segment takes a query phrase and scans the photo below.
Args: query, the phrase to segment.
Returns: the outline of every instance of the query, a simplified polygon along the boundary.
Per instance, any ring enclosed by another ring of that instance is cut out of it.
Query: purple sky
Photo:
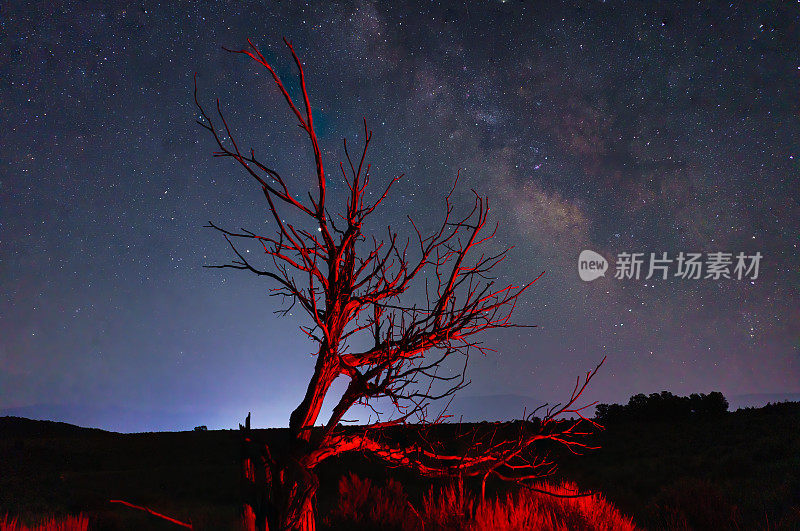
[[[312,170],[311,153],[265,70],[220,48],[241,48],[251,37],[289,85],[296,81],[281,36],[291,39],[303,60],[325,162],[333,169],[343,157],[341,139],[360,144],[362,115],[374,131],[370,160],[377,189],[398,173],[407,174],[374,221],[410,235],[407,214],[429,230],[440,219],[443,195],[461,167],[460,206],[466,206],[470,187],[488,196],[500,229],[494,245],[515,247],[498,273],[505,282],[518,283],[547,272],[520,302],[516,320],[539,328],[507,330],[484,337],[498,353],[472,360],[463,396],[520,395],[538,401],[565,399],[576,377],[609,356],[586,398],[615,403],[641,392],[800,393],[800,218],[798,93],[800,4],[740,5],[610,2],[532,4],[508,1],[453,7],[381,2],[322,3],[315,8],[287,2],[176,2],[127,6],[121,2],[5,3],[0,10],[0,147],[0,410],[37,406],[69,421],[80,411],[105,411],[78,419],[117,429],[166,429],[190,426],[233,427],[251,410],[255,426],[283,426],[302,395],[314,362],[296,319],[273,315],[280,302],[268,297],[269,283],[244,272],[201,268],[231,260],[227,244],[206,223],[271,233],[262,194],[230,160],[212,160],[213,141],[195,122],[191,77],[197,71],[200,97],[208,106],[219,96],[241,141],[304,187]],[[685,279],[678,277],[644,279],[616,279],[614,273],[617,253],[713,253],[762,253],[758,279]],[[578,277],[578,255],[588,248],[611,260],[606,276],[587,283]]]

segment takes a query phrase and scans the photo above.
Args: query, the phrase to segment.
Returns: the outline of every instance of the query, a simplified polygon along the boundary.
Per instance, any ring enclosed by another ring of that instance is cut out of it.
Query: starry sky
[[[343,158],[342,138],[363,142],[362,116],[374,132],[370,160],[377,189],[398,173],[406,174],[374,221],[410,235],[408,215],[429,231],[441,217],[444,194],[461,168],[456,206],[467,207],[471,188],[488,197],[499,230],[491,246],[514,248],[498,272],[501,281],[517,284],[544,274],[519,303],[516,321],[538,326],[487,333],[484,342],[498,352],[471,360],[464,396],[516,395],[540,402],[563,400],[577,377],[608,356],[586,398],[617,403],[636,393],[721,391],[726,395],[800,392],[800,206],[799,165],[800,4],[796,2],[610,2],[482,2],[476,3],[300,2],[5,2],[0,10],[0,410],[27,411],[121,430],[235,427],[250,410],[256,426],[286,426],[314,364],[297,315],[275,316],[281,302],[268,296],[269,282],[241,271],[202,268],[232,259],[226,242],[205,223],[272,233],[260,189],[230,160],[212,159],[213,141],[198,125],[192,94],[196,71],[200,101],[210,107],[218,96],[241,145],[251,146],[302,190],[312,184],[313,162],[307,142],[264,69],[222,47],[241,48],[252,38],[296,95],[293,64],[280,38],[289,38],[302,58],[324,159],[331,169]],[[666,278],[614,278],[615,258],[620,253],[762,253],[758,278]],[[588,283],[578,277],[578,254],[586,248],[602,254],[610,264],[605,276]]]

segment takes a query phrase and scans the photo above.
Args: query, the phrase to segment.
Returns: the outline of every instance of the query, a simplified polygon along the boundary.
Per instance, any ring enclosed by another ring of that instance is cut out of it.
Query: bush
[[[400,483],[390,478],[381,486],[376,485],[368,478],[362,479],[352,472],[340,479],[338,487],[338,504],[329,516],[324,519],[325,524],[335,528],[364,529],[373,529],[377,528],[398,530],[417,529],[413,522],[419,520]]]
[[[728,501],[726,497],[719,488],[708,480],[685,478],[670,486],[664,487],[651,505],[651,509],[654,515],[659,515],[663,522],[659,522],[667,529],[739,529],[743,528],[738,508]]]
[[[687,419],[693,416],[717,416],[727,412],[729,405],[723,394],[717,391],[707,394],[692,394],[688,397],[676,396],[666,390],[659,393],[653,393],[649,395],[639,394],[630,397],[627,405],[611,404],[598,404],[596,408],[596,418],[601,424],[622,421],[674,420]]]

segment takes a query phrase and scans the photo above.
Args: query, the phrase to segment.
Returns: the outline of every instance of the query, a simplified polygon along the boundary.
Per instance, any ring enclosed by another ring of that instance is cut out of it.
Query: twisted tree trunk
[[[498,284],[492,272],[505,258],[508,249],[496,252],[484,245],[498,230],[488,230],[489,200],[474,191],[474,203],[465,215],[456,215],[453,195],[458,179],[444,199],[441,225],[426,236],[413,224],[412,238],[406,240],[389,226],[387,237],[381,240],[363,227],[402,175],[390,179],[382,194],[368,191],[371,165],[365,161],[372,134],[364,119],[364,146],[360,157],[353,158],[344,142],[345,163],[339,165],[347,189],[336,211],[326,203],[327,180],[301,61],[288,40],[284,39],[297,68],[302,99],[299,107],[271,64],[250,40],[248,49],[234,50],[266,68],[312,146],[316,171],[316,193],[300,193],[280,173],[256,159],[255,150],[241,150],[217,100],[217,126],[199,102],[195,77],[195,102],[201,115],[198,123],[212,134],[218,148],[213,156],[231,158],[255,179],[268,204],[275,233],[267,237],[245,229],[230,231],[209,222],[209,226],[222,234],[236,256],[232,263],[207,267],[247,270],[274,283],[271,294],[284,297],[292,309],[296,304],[310,320],[299,328],[317,345],[315,369],[302,401],[290,416],[288,438],[272,447],[250,431],[249,417],[243,429],[242,481],[245,513],[260,531],[315,530],[314,507],[318,481],[314,471],[319,462],[344,452],[368,452],[391,465],[412,469],[423,475],[492,475],[508,481],[532,481],[553,470],[547,455],[537,455],[535,445],[547,439],[574,451],[588,446],[580,442],[583,407],[574,406],[598,368],[588,373],[582,386],[579,378],[570,398],[563,404],[535,409],[518,428],[509,427],[504,438],[492,432],[473,442],[461,455],[454,455],[442,444],[424,439],[404,445],[381,440],[376,430],[413,422],[435,425],[447,418],[444,413],[429,419],[427,407],[437,400],[446,400],[469,383],[465,377],[470,352],[490,353],[478,338],[485,331],[518,326],[509,321],[521,295],[540,277],[518,286]],[[358,430],[338,429],[349,409],[357,403],[373,408],[376,420]],[[346,380],[348,385],[327,419],[318,419],[327,393],[338,376]],[[243,240],[262,246],[267,259],[264,267],[250,261],[234,242]],[[390,400],[393,409],[383,417],[373,406],[381,400]],[[421,301],[410,301],[414,282],[425,290]],[[555,419],[566,414],[577,414],[580,419],[566,426]],[[450,373],[448,360],[463,359],[462,372]],[[543,408],[543,418],[535,425],[529,421]]]
[[[258,439],[250,429],[249,414],[245,425],[239,427],[242,438],[242,455],[241,478],[243,506],[243,519],[259,531],[314,531],[316,527],[315,523],[315,500],[319,484],[317,476],[311,468],[304,466],[303,451],[307,444],[304,440],[292,439],[289,450],[273,452],[267,443]]]
[[[283,525],[283,529],[294,531],[315,531],[316,527],[315,510],[316,486],[315,484],[308,489],[304,489],[295,495],[295,499],[290,501],[290,506],[296,503],[298,507],[294,514],[289,514],[284,520]]]

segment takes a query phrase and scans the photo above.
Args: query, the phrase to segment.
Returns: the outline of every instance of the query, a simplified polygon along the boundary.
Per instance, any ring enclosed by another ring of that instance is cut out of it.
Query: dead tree
[[[488,253],[486,245],[498,228],[487,227],[488,201],[473,191],[474,203],[465,215],[456,215],[451,194],[445,197],[439,229],[425,235],[409,217],[409,239],[403,239],[390,227],[384,239],[366,235],[364,225],[402,175],[393,178],[374,200],[368,202],[371,166],[365,161],[372,136],[364,120],[364,145],[355,158],[344,141],[343,161],[336,170],[347,187],[346,198],[332,208],[328,201],[328,179],[314,123],[303,67],[290,42],[284,39],[298,71],[302,102],[296,102],[275,71],[255,45],[230,52],[246,55],[267,70],[310,143],[316,174],[314,192],[293,189],[289,180],[239,145],[218,103],[214,120],[194,96],[202,118],[198,123],[212,134],[218,148],[214,156],[234,159],[255,181],[266,199],[276,233],[262,236],[244,228],[234,232],[210,223],[226,239],[236,259],[226,265],[208,266],[246,270],[273,282],[272,292],[303,310],[311,321],[300,328],[315,345],[316,363],[303,399],[289,417],[290,444],[280,450],[256,441],[248,425],[242,427],[247,455],[242,472],[250,485],[261,485],[247,500],[259,528],[314,530],[314,503],[318,483],[314,468],[325,459],[346,452],[367,452],[394,466],[410,468],[426,476],[492,476],[517,482],[541,477],[551,471],[553,464],[537,450],[537,443],[550,440],[573,450],[581,448],[579,422],[556,422],[556,416],[583,410],[574,405],[597,370],[588,373],[563,405],[535,411],[542,415],[492,434],[463,433],[470,443],[461,446],[428,438],[421,431],[411,444],[384,436],[387,427],[401,425],[435,425],[445,418],[428,412],[431,401],[449,398],[466,384],[464,371],[471,352],[488,353],[478,338],[486,330],[517,326],[509,320],[519,297],[534,281],[520,286],[500,286],[490,275],[508,252]],[[372,407],[378,420],[367,426],[343,427],[345,413],[356,403]],[[322,403],[336,378],[345,377],[349,383],[328,419],[319,419]],[[266,254],[266,265],[255,264],[235,242],[256,241]],[[414,281],[424,285],[424,300],[407,301],[407,292]],[[381,400],[392,404],[392,414],[383,416],[374,406]],[[447,372],[444,365],[460,359],[461,371]],[[365,335],[371,348],[356,350],[352,345],[363,345]]]

